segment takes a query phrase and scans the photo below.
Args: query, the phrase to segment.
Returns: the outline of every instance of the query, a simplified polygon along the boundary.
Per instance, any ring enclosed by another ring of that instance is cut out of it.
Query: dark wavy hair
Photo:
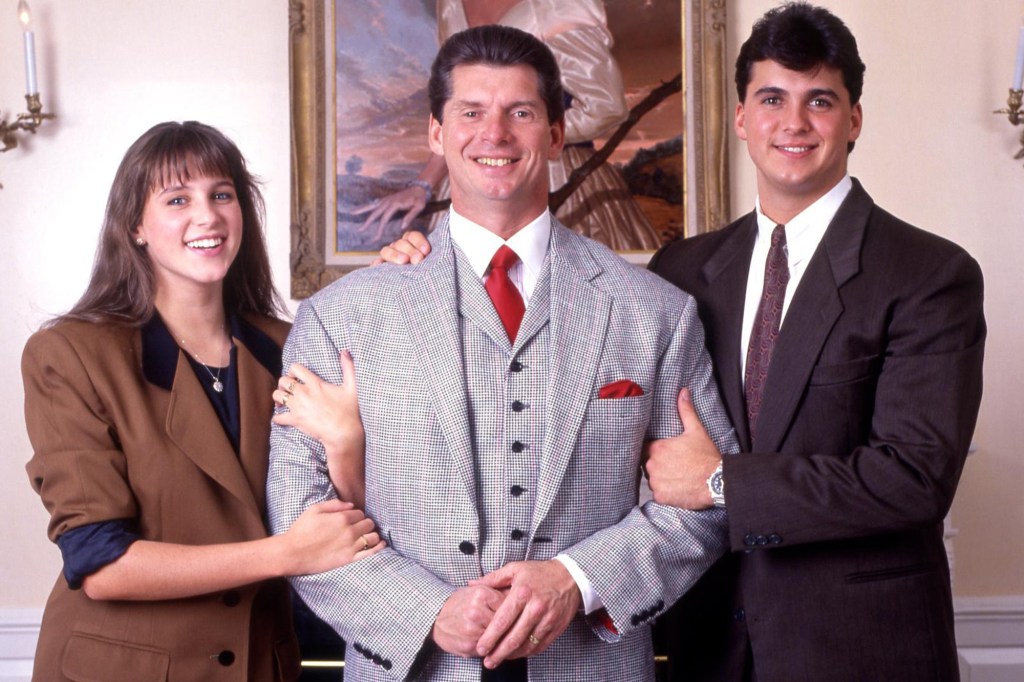
[[[428,88],[428,94],[431,113],[438,122],[443,122],[443,108],[452,95],[451,73],[456,66],[463,65],[515,66],[524,65],[533,68],[538,76],[538,89],[546,106],[548,123],[554,124],[564,119],[564,98],[560,74],[556,59],[550,49],[530,33],[511,27],[496,25],[487,25],[471,28],[452,35],[441,47],[432,65]]]
[[[147,198],[154,189],[175,181],[187,181],[195,177],[223,176],[232,179],[241,209],[243,225],[240,249],[225,278],[223,297],[227,313],[274,315],[285,312],[283,300],[274,287],[263,230],[264,204],[257,180],[248,170],[243,156],[235,144],[215,128],[195,121],[161,123],[148,130],[128,149],[117,170],[110,191],[90,281],[85,292],[72,309],[52,322],[71,320],[141,326],[154,314],[154,272],[149,256],[134,240]]]
[[[741,48],[736,63],[735,80],[739,101],[744,102],[753,66],[755,62],[771,60],[792,71],[808,72],[824,65],[840,72],[853,105],[858,103],[862,95],[865,67],[860,57],[855,38],[843,21],[827,10],[804,2],[790,2],[769,11],[756,22],[750,36]],[[852,151],[852,141],[848,148]]]

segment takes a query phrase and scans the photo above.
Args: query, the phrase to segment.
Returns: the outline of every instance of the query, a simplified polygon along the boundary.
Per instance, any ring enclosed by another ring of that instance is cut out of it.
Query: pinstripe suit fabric
[[[580,615],[546,652],[530,659],[531,680],[653,680],[649,623],[724,552],[725,518],[721,511],[685,512],[651,503],[637,508],[638,464],[643,440],[678,434],[680,426],[674,400],[681,385],[690,386],[700,418],[722,450],[736,451],[735,438],[718,397],[693,300],[648,272],[629,265],[605,248],[554,223],[545,274],[528,308],[517,341],[511,346],[479,280],[466,274],[444,224],[432,235],[433,254],[417,267],[382,266],[353,273],[302,303],[285,350],[284,365],[300,361],[329,381],[341,381],[338,351],[349,348],[355,361],[361,413],[367,434],[367,510],[390,545],[385,551],[331,572],[292,581],[310,607],[367,655],[349,655],[346,680],[405,679],[411,672],[427,680],[480,680],[480,660],[456,658],[426,644],[436,615],[452,592],[510,558],[544,560],[565,552],[578,563],[601,597],[619,632],[618,638]],[[321,447],[293,429],[273,427],[267,503],[273,532],[284,532],[307,505],[334,496]],[[500,498],[502,486],[530,465],[537,488],[526,513]],[[618,400],[598,400],[599,387],[625,377],[641,385],[646,395]],[[541,401],[545,403],[519,432],[508,415],[510,399]],[[517,438],[528,445],[529,461],[517,462],[500,445]],[[525,522],[521,543],[509,540],[508,527]],[[523,371],[508,371],[515,360]]]

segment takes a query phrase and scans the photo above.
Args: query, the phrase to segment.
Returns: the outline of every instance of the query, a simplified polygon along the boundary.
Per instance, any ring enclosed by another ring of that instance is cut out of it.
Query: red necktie
[[[749,428],[753,435],[761,405],[763,391],[776,339],[779,332],[783,306],[789,274],[784,225],[777,225],[771,236],[771,245],[767,256],[762,296],[754,322],[746,358],[745,379],[745,393]]]
[[[515,252],[506,245],[502,245],[491,259],[490,266],[490,274],[484,286],[489,295],[502,322],[510,341],[514,343],[525,309],[523,298],[509,277],[508,271],[519,259]]]

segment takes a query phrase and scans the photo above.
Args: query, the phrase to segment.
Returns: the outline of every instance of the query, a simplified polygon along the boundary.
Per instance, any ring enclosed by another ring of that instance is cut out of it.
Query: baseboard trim
[[[1024,680],[1024,595],[1004,597],[979,597],[959,598],[955,599],[955,622],[963,682],[1000,682],[1012,680]],[[32,664],[43,610],[9,608],[0,610],[0,682],[28,682],[31,676]]]
[[[0,682],[29,682],[32,671],[33,659],[39,632],[43,609],[0,609]]]
[[[962,682],[1016,682],[1024,679],[1024,596],[1010,597],[983,597],[959,598],[955,600],[955,623]]]

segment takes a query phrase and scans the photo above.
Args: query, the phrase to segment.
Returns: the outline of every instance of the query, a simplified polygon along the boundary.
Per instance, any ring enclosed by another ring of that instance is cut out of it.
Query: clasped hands
[[[580,608],[582,600],[578,587],[566,568],[558,560],[512,562],[459,589],[449,597],[436,618],[431,634],[432,639],[443,650],[462,657],[483,657],[483,666],[493,669],[505,660],[532,656],[543,652],[566,628]]]

